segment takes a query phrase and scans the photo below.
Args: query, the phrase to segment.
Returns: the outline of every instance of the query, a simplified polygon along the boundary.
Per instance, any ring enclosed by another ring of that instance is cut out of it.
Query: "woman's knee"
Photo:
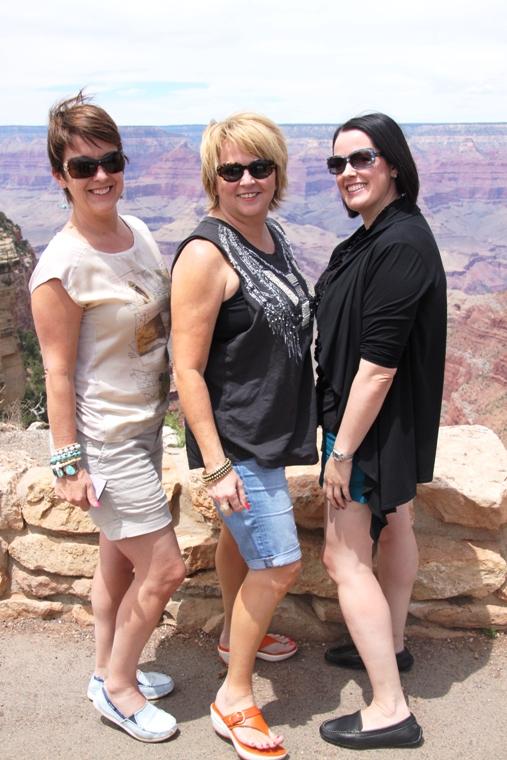
[[[292,586],[298,579],[301,573],[302,567],[302,560],[298,560],[288,565],[283,568],[284,572],[285,584],[286,590]]]
[[[417,547],[411,514],[406,504],[402,512],[399,511],[389,516],[388,523],[382,530],[379,537],[378,546],[380,553],[385,554],[397,553],[401,549],[405,552],[409,546],[412,551],[417,551]]]
[[[321,558],[323,564],[328,574],[337,586],[354,582],[361,576],[365,574],[372,574],[372,569],[371,564],[361,561],[360,557],[354,554],[344,552],[337,552],[331,547],[325,546]]]
[[[165,575],[165,584],[175,589],[179,587],[184,580],[186,576],[186,567],[182,559],[177,561],[170,564],[167,568]]]
[[[154,593],[163,596],[170,596],[181,584],[186,576],[186,568],[183,560],[179,559],[174,561],[165,563],[152,568],[145,580],[143,585]]]
[[[300,559],[287,565],[279,567],[269,568],[260,571],[259,580],[263,580],[281,599],[297,580],[301,571],[302,564]]]
[[[324,566],[330,578],[338,585],[345,574],[345,568],[342,567],[343,563],[339,559],[336,553],[325,546],[324,548],[321,559]]]

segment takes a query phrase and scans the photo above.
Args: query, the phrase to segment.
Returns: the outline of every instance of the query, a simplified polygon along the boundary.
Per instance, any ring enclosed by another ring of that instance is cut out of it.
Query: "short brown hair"
[[[64,152],[77,136],[95,145],[98,140],[116,145],[119,150],[123,150],[121,138],[117,125],[104,109],[89,102],[91,98],[85,95],[81,89],[78,94],[74,97],[60,101],[50,109],[47,142],[48,155],[52,170],[56,173],[63,173]],[[65,189],[66,199],[71,200],[70,193]]]
[[[216,191],[217,171],[220,161],[220,152],[225,141],[229,141],[239,146],[247,152],[272,161],[276,164],[276,173],[277,179],[275,193],[270,205],[270,209],[278,207],[284,195],[287,185],[287,168],[288,156],[286,143],[283,133],[275,123],[263,115],[247,112],[240,112],[220,122],[211,121],[203,133],[200,151],[201,157],[201,177],[204,188],[210,201],[210,210],[216,209],[220,203]]]

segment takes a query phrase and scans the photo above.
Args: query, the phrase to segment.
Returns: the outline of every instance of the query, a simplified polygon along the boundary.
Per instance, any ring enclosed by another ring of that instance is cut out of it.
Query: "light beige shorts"
[[[161,485],[162,450],[162,429],[158,429],[122,442],[106,443],[92,439],[78,431],[78,437],[82,450],[82,465],[93,475],[106,482],[99,499],[100,507],[90,507],[89,516],[110,541],[147,534],[158,530],[168,525],[172,520],[167,499]]]

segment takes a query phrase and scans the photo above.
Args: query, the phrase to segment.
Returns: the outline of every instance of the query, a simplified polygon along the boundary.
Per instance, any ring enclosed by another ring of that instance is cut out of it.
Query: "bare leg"
[[[270,622],[276,606],[296,579],[300,570],[300,561],[286,566],[259,570],[249,570],[236,598],[233,610],[230,641],[231,654],[227,676],[216,697],[216,704],[221,713],[225,715],[250,707],[255,703],[252,684],[252,675],[256,652]],[[281,736],[272,736],[264,740],[260,738],[258,731],[244,727],[237,730],[242,742],[260,749],[278,746],[284,740]]]
[[[221,589],[224,612],[224,624],[219,643],[229,648],[231,623],[234,603],[239,590],[248,572],[248,568],[241,555],[235,541],[227,527],[224,523],[220,533],[215,558],[215,565]]]
[[[230,635],[232,615],[235,599],[248,571],[248,567],[241,556],[235,540],[225,524],[223,524],[219,538],[215,558],[215,564],[221,589],[224,612],[224,622],[219,641],[222,646],[230,648]],[[287,651],[287,644],[290,640],[283,636],[276,635],[277,640],[269,644],[264,651],[276,655]]]
[[[122,599],[133,580],[133,567],[131,563],[118,549],[115,542],[108,540],[101,532],[99,542],[99,561],[94,575],[91,598],[95,624],[95,636],[96,656],[94,674],[103,678],[107,677],[109,663],[115,632],[117,612]]]
[[[181,583],[185,576],[185,570],[173,528],[169,526],[161,530],[141,536],[125,539],[115,542],[119,550],[131,563],[134,568],[134,577],[119,606],[106,686],[112,701],[118,709],[126,715],[131,715],[144,705],[145,700],[138,690],[136,674],[137,665],[144,646],[153,631],[168,600]]]
[[[382,530],[379,541],[377,570],[379,581],[390,608],[392,621],[395,652],[400,652],[404,647],[404,632],[413,585],[416,577],[418,566],[418,549],[413,529],[409,502],[397,508],[397,512],[388,515],[388,525]]]
[[[336,510],[327,504],[326,534],[323,561],[330,576],[337,583],[339,603],[350,633],[368,672],[373,691],[373,702],[362,712],[363,728],[367,730],[393,725],[409,716],[409,711],[402,690],[394,651],[391,616],[387,601],[373,572],[371,563],[372,543],[369,533],[371,514],[367,506],[352,501],[345,510]]]

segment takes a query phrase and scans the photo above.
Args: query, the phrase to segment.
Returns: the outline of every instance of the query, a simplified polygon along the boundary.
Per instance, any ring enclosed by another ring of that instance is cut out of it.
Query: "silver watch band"
[[[345,454],[333,448],[332,453],[332,457],[337,461],[341,462],[345,461],[349,461],[353,459],[354,454]]]

